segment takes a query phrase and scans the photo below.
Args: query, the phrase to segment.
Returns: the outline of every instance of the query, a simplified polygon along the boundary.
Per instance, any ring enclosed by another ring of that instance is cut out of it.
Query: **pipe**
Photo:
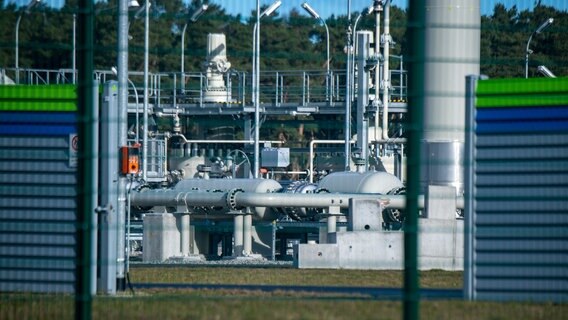
[[[243,214],[238,213],[234,217],[234,228],[233,232],[234,242],[234,247],[233,245],[234,250],[233,254],[235,257],[242,256],[244,248],[243,247],[243,234],[244,218]]]
[[[350,39],[351,25],[351,19],[350,10],[351,0],[348,3],[348,17],[349,23],[347,33],[347,52],[346,75],[346,90],[345,101],[344,130],[345,156],[345,160],[344,164],[345,170],[349,170],[350,164],[350,152],[351,148],[350,144],[351,138],[351,126],[350,122],[351,114],[351,62],[351,56],[352,44]]]
[[[190,240],[190,214],[186,212],[179,214],[181,215],[180,220],[180,231],[181,251],[181,255],[184,256],[189,256],[190,252],[189,246]]]
[[[365,199],[374,198],[384,202],[384,206],[390,208],[401,209],[405,209],[405,195],[358,194],[346,193],[295,194],[271,193],[239,192],[234,195],[235,205],[241,207],[277,207],[281,208],[292,207],[300,207],[323,208],[334,207],[349,208],[349,199]],[[143,192],[133,192],[131,201],[132,205],[145,207],[152,206],[211,206],[227,208],[227,192],[198,192],[194,191],[186,192],[181,192],[170,190],[150,190]],[[464,208],[463,196],[456,196],[456,208]],[[422,194],[418,199],[420,208],[424,208],[424,196]]]
[[[118,90],[118,124],[117,128],[118,134],[118,147],[128,146],[128,53],[128,5],[127,1],[121,0],[118,4],[118,45],[117,68]],[[126,237],[125,228],[127,216],[126,200],[127,196],[127,180],[125,176],[119,175],[118,180],[118,199],[116,211],[117,213],[117,230],[113,230],[117,233],[117,280],[125,283],[126,264],[128,258],[125,251],[126,245]]]
[[[256,76],[255,81],[255,91],[254,89],[255,97],[254,106],[255,104],[254,121],[255,125],[254,132],[254,167],[253,178],[258,178],[260,166],[259,134],[260,120],[260,109],[259,102],[260,98],[259,91],[259,84],[260,70],[259,66],[260,44],[260,0],[257,0],[256,12],[256,23],[257,27],[255,31],[256,37],[256,41],[254,58],[255,62],[255,72]]]
[[[247,256],[251,254],[252,252],[252,215],[250,214],[246,214],[243,218],[243,255]]]
[[[375,144],[378,139],[378,133],[377,133],[379,125],[379,107],[380,71],[378,62],[375,68],[375,93],[373,101],[373,104],[376,109],[375,114],[374,138]],[[380,51],[380,10],[381,2],[375,0],[375,13],[376,11],[375,20],[375,54],[378,58]],[[385,130],[384,125],[382,129],[383,133],[383,139]],[[378,144],[377,146],[378,150]]]
[[[313,162],[315,145],[316,143],[339,144],[345,143],[345,141],[341,140],[311,140],[309,146],[309,182],[313,184],[313,171],[314,173]],[[391,142],[396,143],[405,143],[407,139],[403,138],[399,138],[395,139],[391,139],[390,143]],[[376,142],[383,143],[388,141],[382,140],[378,140],[374,142]],[[350,139],[350,143],[354,143],[355,141]]]
[[[383,107],[382,130],[382,137],[385,141],[389,139],[388,132],[388,114],[390,91],[390,75],[389,64],[390,44],[391,40],[390,31],[390,0],[386,0],[384,7],[384,33],[383,56],[384,61],[383,64]]]
[[[142,152],[143,176],[143,180],[147,182],[147,170],[148,148],[148,108],[149,90],[148,86],[149,78],[148,72],[149,72],[149,9],[149,0],[146,0],[145,13],[145,21],[144,44],[144,92],[143,115],[143,148]]]

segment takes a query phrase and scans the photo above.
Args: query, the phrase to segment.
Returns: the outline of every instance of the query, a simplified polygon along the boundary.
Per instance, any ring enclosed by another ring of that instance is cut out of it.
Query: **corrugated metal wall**
[[[75,88],[71,86],[0,86],[0,291],[67,292],[73,292],[75,276],[76,188],[76,159],[72,144],[76,130],[76,101]]]
[[[568,301],[568,79],[540,79],[484,80],[478,82],[477,91],[474,138],[473,197],[472,227],[471,250],[472,294],[474,299],[495,300]]]

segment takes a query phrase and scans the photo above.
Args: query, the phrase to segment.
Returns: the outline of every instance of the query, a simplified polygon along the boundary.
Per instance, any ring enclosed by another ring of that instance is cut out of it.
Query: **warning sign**
[[[75,168],[78,164],[78,145],[79,141],[78,134],[74,133],[70,133],[72,134],[69,134],[69,167]]]

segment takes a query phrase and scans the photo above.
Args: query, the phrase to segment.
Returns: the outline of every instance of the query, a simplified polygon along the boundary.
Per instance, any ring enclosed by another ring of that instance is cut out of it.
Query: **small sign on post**
[[[69,136],[69,167],[74,168],[76,168],[78,164],[78,145],[79,141],[78,134],[74,133],[70,133]]]

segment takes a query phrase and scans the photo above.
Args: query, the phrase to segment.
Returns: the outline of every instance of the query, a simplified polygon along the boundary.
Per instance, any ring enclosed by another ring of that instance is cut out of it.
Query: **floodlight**
[[[537,67],[537,70],[542,74],[547,77],[552,78],[556,78],[556,75],[551,72],[546,66],[542,65],[541,65]]]
[[[306,2],[305,1],[302,5],[301,3],[301,7],[305,9],[305,11],[309,13],[312,17],[316,19],[320,19],[320,17],[318,13]]]
[[[261,13],[260,17],[269,16],[282,5],[282,1],[278,0],[279,1],[276,1],[272,4],[264,11]]]
[[[190,18],[190,21],[195,22],[196,22],[202,14],[208,9],[208,5],[207,4],[203,4],[194,12]]]
[[[544,29],[551,25],[554,21],[554,19],[552,18],[550,18],[545,21],[545,22],[541,24],[535,32],[537,33],[541,33]]]

